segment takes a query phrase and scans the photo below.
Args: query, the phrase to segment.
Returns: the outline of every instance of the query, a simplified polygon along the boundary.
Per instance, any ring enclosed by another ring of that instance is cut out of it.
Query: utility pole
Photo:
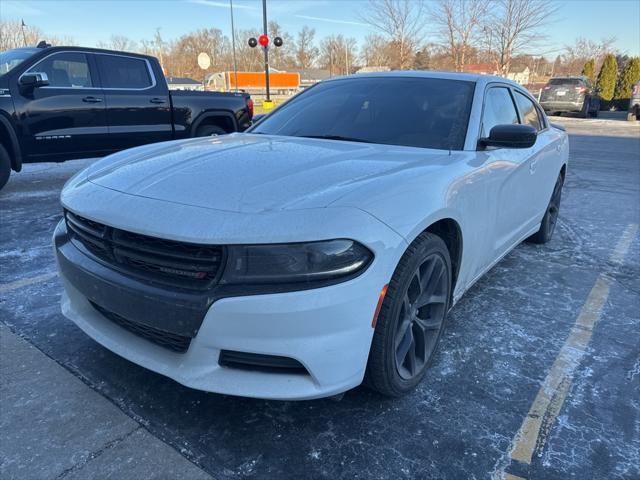
[[[23,46],[27,47],[27,42],[26,38],[25,29],[26,25],[23,19],[21,19],[21,28],[23,39]]]
[[[234,68],[234,77],[235,91],[237,94],[238,88],[237,83],[237,61],[236,57],[235,36],[234,20],[233,7],[233,0],[230,0],[231,27],[232,41],[233,58]]]
[[[270,93],[269,67],[268,47],[268,43],[265,45],[263,45],[264,54],[265,74],[266,96],[266,101],[269,105],[271,104]],[[264,36],[268,38],[268,30],[267,13],[267,9],[266,0],[262,0],[263,8],[263,32]]]

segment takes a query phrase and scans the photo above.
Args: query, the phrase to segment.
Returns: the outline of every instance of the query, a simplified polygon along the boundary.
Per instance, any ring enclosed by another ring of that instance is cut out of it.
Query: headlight
[[[256,245],[241,245],[228,247],[228,257],[226,269],[220,282],[222,284],[270,284],[325,281],[354,276],[369,265],[373,255],[366,247],[352,240],[339,239],[335,240],[303,243]]]

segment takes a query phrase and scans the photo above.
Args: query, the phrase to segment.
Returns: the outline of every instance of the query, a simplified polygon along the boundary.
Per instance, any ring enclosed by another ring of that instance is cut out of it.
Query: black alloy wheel
[[[400,376],[406,380],[410,380],[421,373],[433,352],[443,326],[448,292],[446,266],[443,258],[435,253],[427,257],[415,272],[405,292],[400,310],[394,339],[396,368]]]
[[[541,223],[540,229],[533,235],[527,239],[528,242],[540,244],[544,244],[551,240],[558,220],[559,213],[564,179],[561,173],[557,178],[551,198],[544,216]]]
[[[399,262],[391,279],[378,316],[366,370],[364,384],[373,390],[388,396],[397,397],[408,393],[422,380],[435,353],[444,327],[451,297],[452,281],[452,270],[449,250],[441,237],[429,232],[423,232],[409,246]]]

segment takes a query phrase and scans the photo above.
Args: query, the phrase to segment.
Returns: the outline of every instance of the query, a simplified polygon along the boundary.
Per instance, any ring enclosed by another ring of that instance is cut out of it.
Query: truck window
[[[114,55],[100,54],[96,56],[100,70],[102,80],[103,88],[134,89],[143,89],[151,87],[153,84],[147,63],[144,59]]]
[[[28,72],[43,72],[47,74],[49,81],[49,87],[70,88],[91,88],[93,85],[86,55],[84,53],[70,52],[62,52],[47,57],[30,68]]]

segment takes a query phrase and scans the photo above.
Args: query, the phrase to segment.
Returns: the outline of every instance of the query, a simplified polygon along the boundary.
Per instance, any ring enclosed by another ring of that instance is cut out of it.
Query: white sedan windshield
[[[252,129],[250,133],[256,133],[353,141],[427,148],[459,150],[463,149],[475,83],[466,81],[428,78],[370,77],[344,79],[321,83],[304,92],[274,112]]]

